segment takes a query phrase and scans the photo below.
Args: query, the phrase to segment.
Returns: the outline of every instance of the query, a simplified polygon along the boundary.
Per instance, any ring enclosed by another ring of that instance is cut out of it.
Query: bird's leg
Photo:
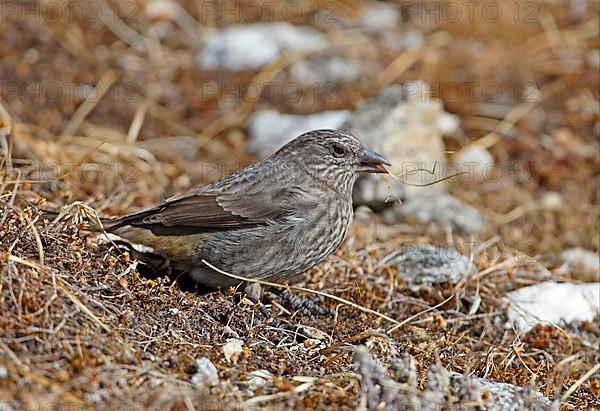
[[[315,320],[315,315],[331,315],[335,314],[335,311],[321,306],[325,299],[321,296],[317,295],[311,298],[301,298],[292,294],[285,288],[279,295],[286,304],[291,308],[307,314],[311,320]]]
[[[258,306],[261,313],[267,320],[271,320],[277,328],[280,324],[278,320],[273,317],[273,316],[267,309],[262,301],[262,295],[263,289],[259,283],[247,283],[244,289],[244,293],[248,299]]]
[[[263,292],[261,285],[258,283],[247,283],[244,288],[244,292],[249,299],[253,301],[260,301],[262,297],[262,290]]]

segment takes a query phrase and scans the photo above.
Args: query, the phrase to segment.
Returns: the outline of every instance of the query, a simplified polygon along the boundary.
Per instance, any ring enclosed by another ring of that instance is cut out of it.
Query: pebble
[[[380,31],[383,29],[393,29],[397,27],[401,17],[400,12],[397,7],[389,3],[375,2],[365,7],[360,13],[362,26],[369,29]]]
[[[529,332],[536,324],[548,322],[558,325],[575,321],[592,321],[600,312],[600,283],[581,284],[563,283],[558,283],[550,281],[518,289],[507,294],[506,301],[508,305],[507,314],[509,322],[506,327],[514,327],[519,332]]]
[[[554,192],[546,192],[541,198],[541,204],[544,209],[552,211],[558,211],[564,207],[564,202],[563,198],[560,193]]]
[[[580,247],[568,248],[562,252],[562,259],[572,273],[580,275],[587,281],[600,281],[600,256],[594,252]]]
[[[475,267],[470,265],[469,258],[460,254],[459,252],[451,248],[440,248],[432,245],[424,244],[407,247],[397,252],[397,254],[389,258],[388,262],[397,266],[400,274],[405,280],[409,288],[414,291],[438,284],[448,283],[455,284],[465,275],[469,275],[475,273]]]
[[[219,384],[219,378],[218,371],[214,364],[206,357],[201,358],[196,360],[196,368],[197,370],[190,381],[194,384],[199,385],[205,384],[211,386],[215,386]]]
[[[355,81],[364,73],[368,71],[368,65],[343,58],[339,57],[320,57],[305,59],[292,64],[290,70],[291,80],[296,83],[311,87],[321,85],[323,90],[334,90],[342,83],[349,83]]]
[[[226,361],[230,363],[237,363],[240,354],[242,354],[244,341],[240,339],[234,338],[229,338],[223,346],[223,351]]]
[[[477,182],[487,180],[489,175],[496,179],[496,170],[494,170],[495,163],[493,157],[486,148],[479,145],[470,145],[461,150],[454,156],[453,161],[457,168],[458,172],[469,173],[462,176],[462,177],[470,182]]]
[[[212,70],[223,69],[234,71],[240,71],[248,69],[258,69],[278,59],[283,52],[296,51],[316,51],[325,48],[328,44],[324,35],[315,29],[308,27],[295,26],[286,22],[274,22],[272,23],[260,23],[233,25],[221,30],[215,31],[207,35],[203,49],[197,58],[197,64],[206,69]]]
[[[248,385],[251,390],[255,390],[260,387],[264,386],[274,379],[273,374],[266,370],[262,369],[263,370],[259,370],[253,371],[249,373]]]

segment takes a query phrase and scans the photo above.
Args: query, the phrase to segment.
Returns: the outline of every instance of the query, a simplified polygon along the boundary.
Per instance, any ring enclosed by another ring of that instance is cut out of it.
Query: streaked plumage
[[[146,245],[178,267],[190,271],[194,279],[203,284],[215,288],[233,285],[238,281],[217,273],[202,263],[203,259],[222,270],[242,276],[270,280],[282,280],[304,272],[318,263],[334,251],[344,239],[352,220],[352,188],[360,172],[386,172],[382,164],[390,164],[379,155],[366,149],[356,138],[346,132],[335,130],[317,130],[303,134],[283,147],[270,157],[210,184],[171,198],[158,206],[113,220],[106,224],[106,229],[132,242]]]

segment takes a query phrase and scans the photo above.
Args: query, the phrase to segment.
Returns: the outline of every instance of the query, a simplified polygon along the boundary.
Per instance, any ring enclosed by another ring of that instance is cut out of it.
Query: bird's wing
[[[288,187],[278,190],[271,190],[267,192],[246,193],[208,192],[193,192],[174,197],[155,207],[115,220],[111,228],[116,228],[128,225],[141,227],[145,226],[182,227],[216,229],[222,229],[261,224],[281,219],[293,214],[294,210],[314,206],[311,199],[304,194],[304,190],[298,187]]]

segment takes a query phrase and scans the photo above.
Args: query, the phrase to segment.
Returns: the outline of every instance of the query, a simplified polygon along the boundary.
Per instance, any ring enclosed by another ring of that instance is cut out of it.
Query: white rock
[[[177,4],[171,0],[150,0],[146,5],[145,10],[146,14],[152,19],[167,19],[174,20],[180,10],[178,4]]]
[[[597,280],[600,273],[600,256],[594,252],[580,247],[576,247],[562,251],[562,260],[567,264],[570,270],[577,274],[581,274],[588,278]]]
[[[257,111],[250,119],[250,140],[248,146],[248,151],[263,158],[273,153],[279,148],[296,137],[305,132],[316,129],[337,129],[349,118],[351,113],[347,110],[335,111],[327,111],[310,115],[300,115],[282,114],[274,110]]]
[[[233,71],[239,71],[247,69],[258,69],[276,60],[280,54],[286,51],[316,51],[324,48],[329,44],[323,34],[309,27],[300,27],[284,22],[276,22],[274,23],[262,23],[235,25],[209,34],[205,40],[205,45],[197,60],[198,64],[204,68],[212,70],[223,68]]]
[[[293,64],[290,68],[290,74],[293,81],[305,85],[312,86],[321,85],[331,87],[340,83],[348,83],[358,79],[362,71],[366,71],[367,65],[361,66],[358,62],[339,57],[327,57],[323,58],[304,59]]]
[[[547,192],[542,196],[541,200],[541,204],[543,208],[548,210],[555,211],[560,210],[564,205],[564,201],[560,193],[554,192]]]
[[[191,382],[198,385],[202,384],[206,384],[211,386],[215,386],[219,384],[219,378],[218,371],[214,364],[206,357],[201,358],[196,360],[196,364],[197,372],[192,376]]]
[[[554,408],[555,404],[551,403],[549,399],[537,391],[507,383],[502,383],[482,378],[470,377],[473,389],[480,392],[482,397],[484,391],[488,398],[485,404],[485,410],[502,411],[519,411],[527,409],[532,411],[537,410],[553,411],[554,410],[558,411],[558,407]],[[463,375],[456,373],[451,373],[452,385],[463,385],[463,392],[468,381]]]
[[[273,380],[273,375],[269,371],[265,370],[258,370],[250,372],[248,382],[249,387],[252,391],[260,387],[265,386],[268,382]]]
[[[230,363],[237,363],[239,356],[243,349],[243,345],[244,341],[240,339],[234,338],[229,338],[223,346],[223,352],[226,360]]]
[[[451,134],[458,130],[460,124],[458,116],[445,112],[441,112],[437,119],[437,124],[438,128],[442,134],[446,135],[447,134]]]
[[[470,182],[482,181],[489,177],[496,179],[498,170],[494,170],[495,164],[492,156],[487,149],[475,144],[464,148],[457,153],[454,157],[454,162],[458,172],[469,173],[462,176]]]
[[[600,312],[600,283],[580,284],[547,282],[519,289],[507,294],[509,326],[512,324],[518,332],[526,332],[532,329],[537,323],[548,322],[558,325],[575,321],[592,321]]]
[[[395,30],[388,30],[377,33],[382,37],[381,42],[383,46],[391,51],[395,51],[397,52],[409,50],[417,50],[422,48],[425,43],[425,38],[422,31],[409,29],[403,31],[401,35]]]
[[[364,8],[360,11],[362,25],[368,28],[378,30],[385,29],[389,29],[397,27],[400,17],[400,13],[397,7],[395,7],[389,3],[375,2]]]

